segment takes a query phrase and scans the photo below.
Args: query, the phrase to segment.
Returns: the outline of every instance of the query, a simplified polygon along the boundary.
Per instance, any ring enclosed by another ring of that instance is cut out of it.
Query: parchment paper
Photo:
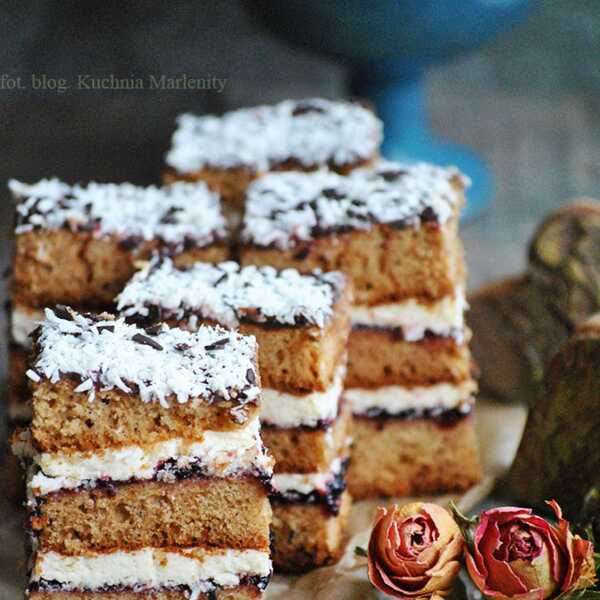
[[[380,597],[371,587],[366,576],[366,560],[354,556],[355,545],[366,547],[375,506],[393,504],[394,498],[377,501],[362,501],[354,505],[350,520],[351,538],[344,556],[336,566],[320,569],[299,577],[274,577],[267,591],[267,600],[373,600]],[[462,509],[467,511],[480,502],[490,493],[498,476],[508,468],[516,451],[525,421],[526,409],[516,406],[505,406],[479,401],[476,410],[476,421],[481,454],[485,470],[485,479],[462,497],[445,496],[427,499],[444,504],[454,497]],[[2,484],[0,503],[0,600],[16,600],[23,597],[24,581],[23,531],[21,527],[22,512],[6,498],[6,474],[4,471],[0,480]],[[406,498],[394,500],[400,504],[411,500]]]
[[[354,556],[354,548],[367,546],[373,516],[378,505],[402,504],[412,500],[407,498],[359,502],[354,505],[350,520],[351,538],[343,558],[337,565],[316,570],[300,577],[289,577],[275,576],[267,589],[267,600],[374,600],[383,597],[370,586],[366,572],[366,559]],[[426,499],[444,505],[453,498],[462,510],[467,512],[487,497],[494,487],[496,479],[508,469],[516,452],[526,419],[526,410],[520,406],[499,405],[479,400],[476,409],[476,425],[482,459],[485,469],[485,476],[482,482],[462,496],[445,496]]]

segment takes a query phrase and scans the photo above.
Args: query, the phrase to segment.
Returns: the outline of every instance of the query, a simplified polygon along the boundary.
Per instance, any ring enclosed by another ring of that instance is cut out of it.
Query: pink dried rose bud
[[[377,513],[368,546],[368,573],[370,581],[377,589],[395,598],[406,599],[444,597],[449,594],[461,567],[460,561],[463,553],[464,540],[458,526],[446,510],[436,504],[415,502],[400,507],[394,506],[389,510],[379,507]]]
[[[534,514],[529,509],[509,507],[493,509],[483,512],[473,534],[473,548],[466,551],[466,566],[472,580],[486,597],[495,599],[541,600],[593,585],[595,578],[592,544],[571,533],[569,523],[563,519],[560,506],[554,501],[548,503],[552,508],[558,521],[556,526]]]

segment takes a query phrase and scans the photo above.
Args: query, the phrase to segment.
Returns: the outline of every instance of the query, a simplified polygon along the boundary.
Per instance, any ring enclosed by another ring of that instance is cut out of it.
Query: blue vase
[[[424,69],[430,64],[446,60],[479,46],[494,34],[507,28],[522,17],[531,3],[527,0],[291,0],[279,2],[268,0],[255,0],[248,6],[272,32],[294,44],[303,46],[343,61],[352,67],[351,92],[367,99],[373,104],[385,124],[384,156],[390,159],[413,162],[423,160],[442,165],[455,165],[472,178],[473,183],[465,216],[469,218],[481,212],[491,200],[493,193],[492,177],[484,161],[466,148],[436,138],[430,130],[426,114],[422,81]]]

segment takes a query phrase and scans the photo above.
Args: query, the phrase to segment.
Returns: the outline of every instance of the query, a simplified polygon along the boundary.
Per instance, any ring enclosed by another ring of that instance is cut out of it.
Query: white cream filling
[[[402,302],[372,306],[354,306],[351,310],[351,321],[353,325],[360,325],[402,328],[406,341],[417,341],[423,338],[427,330],[437,335],[447,335],[454,329],[462,329],[464,325],[464,312],[468,306],[463,289],[459,288],[454,295],[447,296],[437,302],[430,304],[423,304],[413,299],[409,299]]]
[[[67,590],[97,590],[107,586],[134,588],[159,588],[179,586],[188,586],[192,592],[190,598],[196,598],[213,587],[210,581],[219,586],[230,587],[238,585],[244,576],[269,576],[272,568],[268,553],[255,550],[239,550],[229,549],[211,552],[201,548],[182,548],[177,551],[168,551],[152,548],[129,552],[121,551],[98,554],[89,553],[82,556],[68,556],[53,552],[37,553],[32,574],[32,581],[46,580],[59,582]]]
[[[313,427],[317,425],[319,421],[335,419],[338,413],[339,402],[343,389],[343,382],[345,375],[345,367],[339,369],[331,386],[325,392],[315,392],[302,395],[296,395],[272,389],[263,388],[261,399],[260,418],[262,423],[284,428],[288,428],[304,426]]]
[[[336,458],[331,464],[329,470],[322,472],[318,472],[302,474],[296,474],[282,473],[273,475],[271,483],[272,488],[277,492],[281,494],[296,492],[302,494],[308,494],[314,491],[326,493],[329,483],[338,475],[341,470],[343,462],[341,458]]]
[[[266,452],[260,438],[260,425],[257,418],[245,427],[234,431],[205,431],[200,440],[193,442],[179,438],[175,438],[147,446],[130,446],[105,450],[101,452],[47,453],[30,452],[22,440],[20,449],[13,445],[13,450],[20,455],[33,455],[33,461],[41,470],[34,470],[28,481],[28,489],[32,495],[42,495],[62,489],[73,489],[85,483],[103,479],[114,481],[126,481],[132,478],[143,480],[152,478],[156,475],[160,480],[170,481],[175,477],[169,469],[155,473],[161,462],[175,458],[177,469],[184,469],[196,463],[201,464],[203,474],[215,477],[222,477],[256,469],[270,474],[272,467],[272,460]]]
[[[30,309],[26,310],[16,305],[11,312],[11,337],[14,342],[19,345],[27,348],[31,346],[31,341],[29,337],[40,321],[44,320],[44,314],[43,310]]]
[[[477,389],[476,383],[470,379],[459,384],[442,383],[429,386],[421,386],[409,388],[401,386],[386,386],[375,389],[369,389],[353,388],[344,390],[344,399],[350,403],[353,414],[363,414],[372,409],[382,410],[390,414],[397,414],[409,410],[420,410],[436,408],[451,409],[455,408],[470,397]]]

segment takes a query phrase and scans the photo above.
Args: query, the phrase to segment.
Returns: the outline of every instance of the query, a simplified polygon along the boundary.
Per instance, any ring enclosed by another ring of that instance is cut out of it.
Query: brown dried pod
[[[467,316],[468,323],[474,334],[472,345],[473,353],[480,370],[480,385],[484,393],[500,400],[533,403],[540,394],[545,368],[556,351],[570,336],[579,322],[600,309],[600,202],[592,200],[580,200],[551,213],[538,228],[530,243],[528,268],[525,274],[488,285],[469,296],[471,309]]]
[[[520,446],[503,490],[531,505],[541,504],[548,498],[556,498],[570,518],[578,517],[589,489],[600,483],[600,414],[598,407],[600,400],[600,312],[578,327],[574,335],[560,350],[550,363],[545,378],[545,392],[531,409]]]

